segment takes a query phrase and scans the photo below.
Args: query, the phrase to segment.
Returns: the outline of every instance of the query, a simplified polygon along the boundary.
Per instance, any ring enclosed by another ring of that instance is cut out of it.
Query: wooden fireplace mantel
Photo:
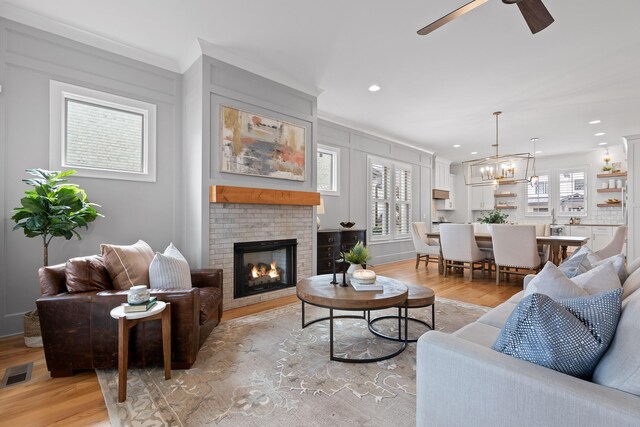
[[[265,189],[241,187],[218,185],[210,186],[210,203],[217,203],[259,204],[280,205],[316,206],[320,204],[320,194],[317,192],[312,192]]]

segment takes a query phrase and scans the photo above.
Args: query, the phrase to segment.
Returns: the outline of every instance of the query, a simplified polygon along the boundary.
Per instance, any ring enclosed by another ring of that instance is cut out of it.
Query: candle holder
[[[338,284],[336,276],[336,262],[335,253],[335,249],[336,248],[332,249],[332,269],[333,277],[331,282],[329,283],[334,285]],[[341,263],[341,258],[340,261]]]

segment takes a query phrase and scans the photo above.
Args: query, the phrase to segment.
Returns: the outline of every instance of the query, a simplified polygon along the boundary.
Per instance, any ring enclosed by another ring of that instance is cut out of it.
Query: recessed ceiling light
[[[455,148],[459,148],[460,146],[460,144],[456,144],[452,146]]]
[[[472,155],[475,155],[479,153],[476,151],[471,152]]]
[[[539,154],[543,152],[544,151],[539,150],[534,152],[536,153],[534,154]]]
[[[597,124],[601,123],[601,120],[592,120],[594,121],[590,121],[589,124],[594,125],[592,124]]]
[[[596,136],[602,136],[606,134],[603,132],[599,132],[594,134]]]
[[[382,88],[379,85],[375,84],[373,84],[367,89],[371,92],[376,92],[380,90]]]
[[[602,142],[598,143],[598,145],[603,146],[609,144],[606,142]]]

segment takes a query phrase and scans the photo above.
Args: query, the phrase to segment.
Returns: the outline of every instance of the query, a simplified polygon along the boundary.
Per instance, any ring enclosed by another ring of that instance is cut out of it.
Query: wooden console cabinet
[[[336,258],[340,258],[340,252],[349,251],[359,240],[366,244],[366,229],[344,229],[342,230],[336,229],[334,230],[321,230],[317,232],[317,274],[327,274],[332,273],[332,256],[335,250]],[[338,264],[337,268],[340,268]]]

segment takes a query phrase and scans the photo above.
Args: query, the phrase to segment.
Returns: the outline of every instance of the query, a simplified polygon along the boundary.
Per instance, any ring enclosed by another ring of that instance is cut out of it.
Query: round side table
[[[421,324],[425,326],[431,330],[435,330],[435,294],[433,290],[427,287],[413,284],[406,284],[408,291],[408,296],[406,305],[401,306],[405,308],[405,316],[399,316],[389,315],[378,317],[372,320],[370,316],[370,312],[368,312],[368,324],[369,329],[373,334],[390,340],[399,341],[404,341],[401,336],[397,338],[383,334],[375,329],[373,325],[377,322],[384,319],[394,319],[399,321],[403,319]],[[408,309],[413,308],[421,308],[431,306],[431,325],[419,319],[409,317],[407,313]],[[418,338],[409,338],[405,335],[405,338],[407,342],[417,342]],[[405,334],[408,332],[405,326]],[[403,329],[399,328],[400,332]]]
[[[171,312],[170,303],[166,303],[162,301],[157,301],[155,305],[147,311],[142,312],[124,313],[124,306],[119,306],[111,310],[110,314],[113,318],[118,320],[118,361],[119,383],[118,401],[122,402],[126,400],[128,357],[129,329],[140,323],[153,320],[162,320],[163,361],[165,374],[165,379],[171,379]]]

